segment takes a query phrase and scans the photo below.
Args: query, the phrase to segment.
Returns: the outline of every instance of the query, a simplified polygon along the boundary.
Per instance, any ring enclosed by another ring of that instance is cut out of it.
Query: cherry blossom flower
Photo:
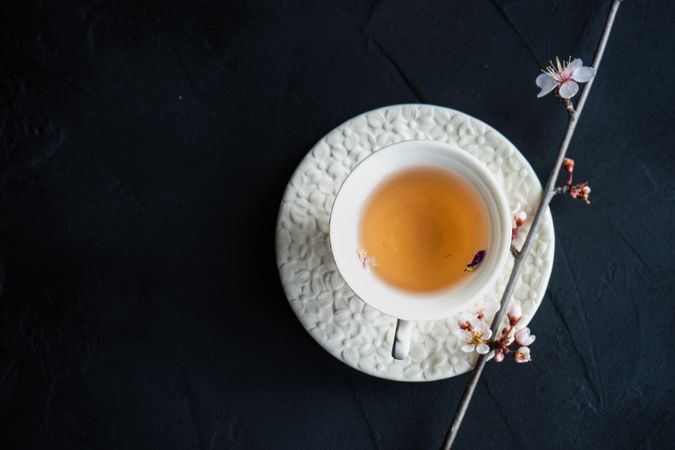
[[[463,324],[460,324],[461,329],[457,330],[457,334],[462,338],[465,344],[461,348],[462,351],[468,353],[475,351],[480,354],[486,354],[490,351],[489,340],[492,336],[492,332],[484,321],[469,321]]]
[[[515,351],[514,356],[516,362],[519,363],[531,362],[530,349],[527,347],[523,346],[518,348],[519,349]]]
[[[572,186],[575,161],[569,158],[564,158],[562,166],[568,173],[568,179],[564,186],[555,187],[554,192],[557,194],[564,193],[568,194],[571,198],[583,200],[585,203],[590,205],[589,197],[591,192],[590,186],[588,186],[589,182],[587,181],[573,185]]]
[[[526,347],[532,344],[535,340],[536,336],[530,334],[530,328],[523,328],[515,333],[515,340],[518,345]]]
[[[576,199],[582,199],[585,203],[590,205],[589,197],[592,189],[588,185],[588,181],[569,187],[569,194],[571,198]]]
[[[595,71],[592,67],[584,66],[581,59],[570,59],[561,61],[556,57],[555,64],[551,61],[549,66],[536,79],[536,85],[541,89],[537,97],[542,97],[554,90],[557,90],[558,95],[563,98],[568,99],[576,95],[579,90],[578,83],[584,83],[589,81],[595,76]]]
[[[536,337],[530,333],[529,327],[516,331],[515,326],[522,318],[522,307],[518,300],[514,299],[507,312],[508,322],[494,340],[491,339],[493,334],[488,324],[484,319],[486,314],[480,309],[473,313],[464,313],[457,316],[457,324],[459,328],[454,332],[460,339],[461,350],[466,353],[475,352],[484,355],[493,350],[495,362],[499,363],[503,361],[507,355],[512,355],[517,362],[526,362],[531,360],[529,345],[535,341]]]

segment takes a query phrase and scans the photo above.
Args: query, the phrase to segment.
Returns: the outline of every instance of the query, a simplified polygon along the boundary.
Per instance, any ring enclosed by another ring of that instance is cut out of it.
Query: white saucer
[[[481,160],[502,185],[513,211],[525,210],[531,218],[542,191],[541,185],[527,160],[504,136],[486,124],[459,111],[433,105],[410,104],[385,107],[362,114],[337,127],[318,142],[302,161],[291,178],[283,197],[278,217],[276,243],[277,264],[288,301],[302,324],[320,345],[335,357],[354,368],[370,375],[398,381],[429,381],[452,377],[468,371],[475,363],[476,355],[461,352],[459,340],[453,332],[457,327],[457,318],[417,323],[413,335],[410,357],[404,361],[394,360],[391,356],[395,319],[367,306],[348,288],[338,272],[328,246],[328,227],[330,211],[337,191],[346,176],[357,163],[371,153],[391,143],[414,139],[431,140],[452,143]],[[544,295],[552,269],[554,253],[554,231],[550,211],[546,215],[517,284],[514,295],[522,304],[524,324],[532,319]],[[508,278],[513,262],[512,257],[495,287],[481,298],[476,299],[475,310],[485,309],[491,321]],[[514,245],[519,248],[530,226],[527,221]]]

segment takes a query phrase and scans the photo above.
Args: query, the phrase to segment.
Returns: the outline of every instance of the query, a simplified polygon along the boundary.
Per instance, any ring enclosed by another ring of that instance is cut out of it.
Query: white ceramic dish
[[[443,320],[419,321],[414,326],[409,358],[395,361],[391,356],[395,319],[363,303],[347,285],[338,271],[328,245],[329,219],[336,193],[344,180],[357,163],[375,151],[392,143],[410,140],[432,140],[453,145],[467,152],[483,163],[502,187],[512,212],[524,209],[531,217],[542,188],[532,168],[514,146],[499,133],[484,123],[461,112],[437,106],[412,104],[391,106],[364,113],[339,126],[322,138],[302,161],[291,178],[281,204],[277,228],[277,262],[288,301],[302,324],[320,345],[335,357],[356,369],[374,376],[401,381],[425,381],[446,378],[466,372],[475,363],[475,355],[461,352],[459,342],[453,331],[457,326],[456,315]],[[547,213],[513,295],[522,303],[525,324],[531,320],[544,295],[552,267],[554,250],[554,235],[551,216]],[[485,311],[488,318],[494,315],[497,303],[508,277],[513,261],[510,257],[492,288],[466,304],[466,312]],[[515,244],[518,248],[527,230],[527,223]]]

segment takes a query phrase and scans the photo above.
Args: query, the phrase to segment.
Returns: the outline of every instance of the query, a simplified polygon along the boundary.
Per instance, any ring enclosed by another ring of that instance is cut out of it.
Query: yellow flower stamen
[[[471,339],[470,344],[478,345],[484,342],[483,336],[483,332],[480,332],[473,330],[469,333],[471,333]]]

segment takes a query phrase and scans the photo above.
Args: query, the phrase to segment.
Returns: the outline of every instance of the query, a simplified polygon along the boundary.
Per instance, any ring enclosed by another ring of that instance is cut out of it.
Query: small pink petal
[[[525,339],[528,337],[529,337],[530,332],[529,328],[526,327],[517,331],[515,334],[516,340]]]
[[[481,332],[485,333],[484,332],[488,329],[487,325],[484,320],[476,319],[471,321],[472,326],[475,331],[480,333]]]
[[[542,73],[536,78],[535,82],[537,86],[541,89],[537,96],[538,98],[542,97],[546,95],[552,91],[558,86],[558,82],[554,79],[547,73]]]
[[[579,91],[579,87],[577,83],[573,80],[569,80],[560,85],[559,92],[560,97],[569,99],[575,95]]]
[[[573,70],[571,75],[574,80],[578,82],[584,83],[589,81],[593,78],[595,74],[595,70],[591,67],[584,66],[582,67],[578,67]]]
[[[490,351],[489,346],[483,343],[476,345],[476,351],[480,354],[486,354]]]
[[[457,329],[459,330],[454,330],[454,333],[455,335],[463,340],[467,340],[470,336],[468,332],[467,331],[462,329]]]
[[[505,356],[504,357],[504,353],[500,351],[496,351],[494,356],[494,360],[498,363],[503,361]]]

